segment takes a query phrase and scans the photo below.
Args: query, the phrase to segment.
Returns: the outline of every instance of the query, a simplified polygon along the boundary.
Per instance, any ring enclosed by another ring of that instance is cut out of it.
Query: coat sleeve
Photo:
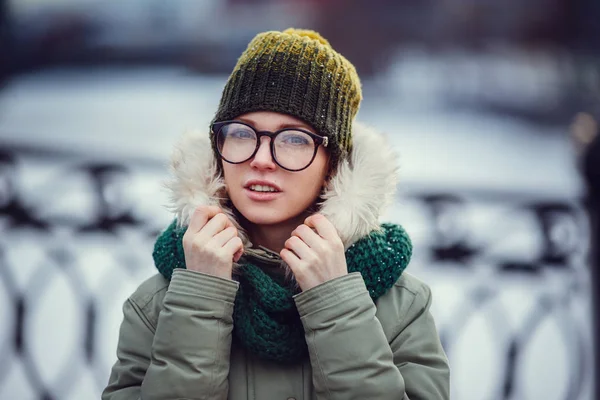
[[[108,385],[101,396],[103,400],[163,399],[170,398],[226,399],[228,394],[228,380],[231,345],[233,304],[238,286],[236,282],[186,270],[176,270],[169,285],[154,331],[152,324],[139,306],[130,299],[124,304],[124,318],[121,326],[117,354],[118,359],[111,372]]]
[[[354,273],[325,283],[296,296],[295,301],[303,322],[313,373],[313,382],[318,399],[364,399],[368,398],[389,399],[434,400],[449,398],[449,371],[447,359],[443,351],[429,308],[431,297],[429,289],[417,293],[407,292],[405,297],[391,300],[401,301],[405,307],[397,307],[406,314],[399,317],[392,334],[387,337],[376,314],[377,310],[359,273]]]

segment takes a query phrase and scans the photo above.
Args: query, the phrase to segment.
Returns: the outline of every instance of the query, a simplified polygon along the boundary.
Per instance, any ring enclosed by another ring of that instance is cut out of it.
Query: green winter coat
[[[123,308],[124,318],[120,329],[116,363],[112,369],[108,385],[101,396],[105,400],[130,399],[229,399],[234,400],[307,399],[388,399],[433,400],[449,398],[449,366],[430,311],[432,295],[427,285],[405,272],[390,289],[374,303],[360,274],[354,273],[329,281],[295,296],[294,300],[302,321],[310,355],[291,365],[281,364],[257,358],[232,339],[234,301],[238,288],[237,282],[177,268],[170,282],[159,274],[147,280],[126,301]],[[395,161],[381,137],[374,132],[359,125],[353,131],[354,143],[352,168],[345,164],[339,170],[320,210],[336,227],[346,248],[377,227],[380,211],[395,191]],[[217,199],[219,187],[211,177],[216,175],[210,144],[201,136],[185,137],[173,160],[174,180],[170,183],[178,219],[186,222],[197,205],[200,192],[204,199]],[[246,257],[266,271],[278,269],[278,262],[248,250]],[[355,193],[365,187],[359,182],[369,182],[364,193]],[[199,182],[197,187],[190,191],[189,182]]]

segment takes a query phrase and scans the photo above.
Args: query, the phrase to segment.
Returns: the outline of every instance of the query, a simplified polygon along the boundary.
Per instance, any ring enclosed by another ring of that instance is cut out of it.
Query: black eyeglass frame
[[[286,170],[293,172],[301,171],[309,167],[315,159],[319,146],[328,147],[328,137],[320,136],[304,129],[298,128],[285,128],[273,132],[271,131],[259,131],[249,124],[242,121],[234,120],[230,120],[228,121],[222,121],[213,123],[211,127],[212,134],[216,136],[220,134],[221,129],[228,124],[235,123],[243,125],[248,127],[254,131],[257,137],[256,142],[256,148],[248,158],[242,161],[234,162],[226,159],[221,152],[218,145],[216,147],[218,153],[221,159],[231,164],[241,164],[253,158],[256,154],[261,144],[261,137],[266,136],[270,138],[270,148],[272,158],[277,165]],[[290,169],[285,167],[279,163],[275,154],[275,149],[274,145],[276,135],[286,131],[299,131],[308,135],[314,140],[314,151],[311,159],[305,167],[298,169]]]

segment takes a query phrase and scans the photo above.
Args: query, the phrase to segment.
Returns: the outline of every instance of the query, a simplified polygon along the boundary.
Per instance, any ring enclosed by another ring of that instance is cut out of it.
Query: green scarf
[[[253,264],[245,261],[237,271],[236,277],[240,284],[235,301],[233,317],[234,323],[234,339],[249,351],[261,358],[284,363],[292,363],[305,357],[308,353],[302,323],[293,299],[297,291],[292,283],[281,282],[275,279]],[[375,301],[393,286],[408,264],[412,253],[412,247],[409,237],[402,227],[392,224],[381,224],[382,232],[375,231],[350,246],[345,253],[349,273],[360,272],[371,297]],[[170,281],[174,268],[186,268],[182,240],[187,227],[178,228],[174,220],[158,238],[154,246],[153,257],[157,270]]]

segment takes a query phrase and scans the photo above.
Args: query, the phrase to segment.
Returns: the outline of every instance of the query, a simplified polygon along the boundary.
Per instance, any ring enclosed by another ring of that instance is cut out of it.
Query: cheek
[[[311,177],[307,176],[299,182],[293,187],[295,194],[299,198],[304,199],[304,202],[310,203],[318,197],[321,191],[323,184],[322,180],[320,180],[318,176],[313,176]]]
[[[311,204],[321,193],[322,188],[325,184],[326,169],[326,165],[318,165],[318,167],[307,172],[309,173],[300,176],[297,182],[293,186],[295,194],[304,200],[304,203]]]
[[[240,175],[236,173],[235,168],[236,166],[224,163],[223,168],[223,181],[224,181],[227,193],[231,196],[231,188],[238,187],[236,178]]]

